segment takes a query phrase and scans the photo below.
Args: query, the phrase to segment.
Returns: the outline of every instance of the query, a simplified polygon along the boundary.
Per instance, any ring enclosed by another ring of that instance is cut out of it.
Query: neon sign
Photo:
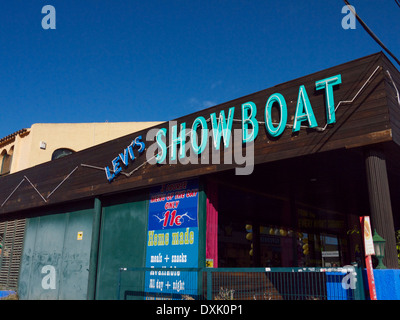
[[[107,165],[105,168],[105,173],[108,180],[110,182],[121,173],[122,169],[121,164],[126,167],[128,166],[130,161],[134,161],[135,159],[134,149],[138,149],[140,155],[145,149],[145,144],[142,140],[142,136],[138,136],[133,140],[131,144],[124,149],[119,155],[112,160],[112,170]]]
[[[228,115],[222,109],[218,116],[215,112],[210,114],[209,118],[210,126],[204,116],[198,116],[194,121],[191,128],[186,128],[186,122],[180,123],[180,133],[177,125],[172,126],[170,137],[170,160],[182,159],[186,157],[185,146],[186,142],[187,130],[189,132],[191,148],[198,155],[202,153],[206,148],[208,140],[209,132],[211,132],[214,148],[219,151],[222,139],[225,148],[229,147],[231,140],[231,134],[235,111],[235,107],[233,106],[228,109]],[[283,95],[277,92],[269,96],[264,109],[264,120],[266,133],[270,136],[277,138],[282,135],[288,125],[288,110],[286,101]],[[292,132],[296,133],[306,124],[311,128],[317,128],[318,124],[308,95],[304,85],[300,85],[299,87],[295,113],[293,117]],[[255,140],[259,132],[259,122],[256,118],[257,112],[257,107],[254,102],[249,101],[241,105],[242,142],[247,143]],[[326,121],[327,125],[336,123],[333,87],[342,83],[341,73],[315,82],[315,91],[324,91],[325,95]],[[166,163],[167,151],[168,147],[163,140],[167,135],[167,128],[161,128],[155,136],[159,151],[156,156],[156,160],[158,164]],[[272,106],[277,104],[280,115],[280,119],[278,123],[274,123],[272,117]],[[201,143],[198,143],[197,131],[200,129],[201,135]],[[178,155],[178,145],[180,145],[180,150]]]
[[[231,144],[246,144],[250,154],[250,158],[254,156],[251,142],[256,139],[260,131],[259,124],[264,122],[265,132],[269,137],[279,138],[287,128],[291,127],[292,133],[298,133],[302,127],[314,128],[319,131],[325,131],[319,127],[305,85],[299,85],[296,106],[292,117],[293,123],[288,125],[288,107],[284,96],[278,92],[271,94],[266,101],[264,109],[264,121],[259,121],[256,117],[259,109],[255,103],[250,101],[241,104],[240,110],[236,110],[241,112],[241,119],[235,119],[235,105],[226,110],[211,113],[207,119],[203,116],[198,116],[188,128],[186,122],[170,124],[169,133],[167,128],[155,129],[152,139],[147,132],[146,141],[150,141],[155,138],[154,143],[147,148],[147,162],[151,164],[165,164],[168,160],[172,163],[183,160],[198,161],[200,155],[206,159],[205,153],[211,149],[206,147],[210,139],[215,150],[220,150],[222,144],[227,151]],[[337,75],[315,81],[314,87],[315,91],[322,91],[325,97],[326,121],[326,126],[336,122],[334,95],[334,87],[342,83],[341,73]],[[130,160],[135,160],[134,149],[138,148],[140,154],[145,150],[145,144],[142,140],[142,136],[139,136],[116,157],[112,161],[112,169],[105,167],[106,176],[109,182],[116,178],[121,172],[123,166],[127,167]],[[247,163],[247,150],[246,151],[246,161],[242,161],[240,152],[236,152],[233,156],[239,155],[239,159],[235,159],[236,163],[242,164],[246,163],[244,174],[250,174],[254,163],[251,159],[249,167]],[[232,137],[232,128],[234,121],[241,121],[241,130],[238,135]],[[279,120],[273,120],[272,111],[276,106],[280,115]],[[187,156],[187,149],[191,150],[191,156]],[[167,146],[167,136],[169,136],[169,143]]]

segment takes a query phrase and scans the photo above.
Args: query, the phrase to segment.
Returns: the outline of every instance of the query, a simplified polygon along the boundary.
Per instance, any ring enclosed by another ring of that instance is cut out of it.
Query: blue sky
[[[0,109],[0,138],[34,123],[147,121],[166,121],[276,85],[299,77],[377,52],[382,50],[357,22],[355,30],[344,30],[341,23],[344,16],[341,11],[345,2],[338,0],[282,0],[278,1],[258,0],[148,0],[144,1],[128,0],[28,0],[24,1],[2,0],[0,4]],[[360,16],[390,50],[400,59],[400,7],[392,0],[350,0]],[[56,10],[56,30],[43,30],[41,23],[44,16],[41,8],[51,4]]]

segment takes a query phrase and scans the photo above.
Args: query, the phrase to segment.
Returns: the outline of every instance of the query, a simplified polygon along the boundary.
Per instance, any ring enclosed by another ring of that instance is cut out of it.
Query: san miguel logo
[[[191,189],[187,189],[187,181],[180,183],[176,183],[169,185],[165,189],[165,186],[162,186],[160,192],[152,195],[150,200],[150,204],[153,205],[158,206],[159,210],[165,211],[162,213],[156,213],[151,216],[156,218],[162,229],[169,227],[182,227],[185,223],[192,221],[196,222],[197,216],[191,217],[187,209],[186,212],[182,214],[178,214],[178,210],[181,209],[183,203],[193,198],[196,201],[198,193],[198,188]],[[183,188],[183,190],[174,190],[174,188]]]
[[[192,245],[198,231],[198,213],[197,209],[198,205],[198,182],[194,180],[192,181],[183,181],[165,185],[154,187],[150,195],[149,204],[148,231],[148,247],[159,246]]]

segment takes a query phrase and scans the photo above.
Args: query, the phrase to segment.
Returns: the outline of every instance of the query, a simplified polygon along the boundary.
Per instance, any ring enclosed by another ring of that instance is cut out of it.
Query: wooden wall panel
[[[390,122],[392,130],[393,140],[400,146],[400,97],[397,97],[398,93],[400,96],[400,73],[387,58],[383,60],[385,71],[385,79],[386,89],[388,93],[386,96],[390,117]]]

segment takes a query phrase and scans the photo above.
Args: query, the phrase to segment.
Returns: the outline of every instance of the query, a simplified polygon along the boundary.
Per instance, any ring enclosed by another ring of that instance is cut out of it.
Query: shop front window
[[[260,239],[260,260],[262,266],[268,267],[272,267],[293,266],[294,264],[295,236],[296,236],[292,229],[288,229],[284,227],[268,226],[261,226],[259,235]]]
[[[346,241],[346,230],[345,215],[339,212],[326,210],[319,208],[296,203],[285,197],[279,197],[263,193],[244,193],[234,188],[230,189],[226,187],[220,189],[219,206],[218,263],[220,267],[335,267],[345,265],[344,256],[347,250]]]
[[[220,267],[288,267],[296,264],[296,233],[292,225],[291,210],[289,203],[286,199],[275,197],[265,194],[258,194],[244,193],[239,190],[232,189],[225,187],[220,190],[219,205],[219,227],[218,244],[219,260],[218,262]]]

